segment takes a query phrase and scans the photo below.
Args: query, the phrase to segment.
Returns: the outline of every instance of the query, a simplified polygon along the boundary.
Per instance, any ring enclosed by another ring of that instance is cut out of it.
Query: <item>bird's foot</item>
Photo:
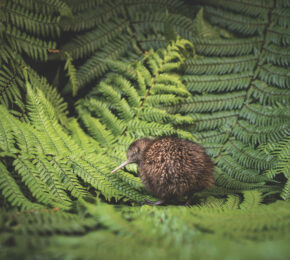
[[[154,206],[158,205],[161,205],[165,203],[165,201],[164,200],[154,201],[153,201],[146,200],[142,202],[142,205],[156,205]]]

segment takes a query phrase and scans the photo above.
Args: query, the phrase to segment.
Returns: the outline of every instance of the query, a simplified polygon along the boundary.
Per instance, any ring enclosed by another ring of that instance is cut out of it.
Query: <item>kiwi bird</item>
[[[214,182],[213,172],[214,170],[214,165],[211,159],[206,153],[204,149],[199,145],[191,141],[174,137],[161,137],[156,139],[144,138],[137,140],[130,145],[127,152],[127,160],[112,171],[113,173],[130,163],[137,163],[141,180],[149,192],[162,200],[155,202],[146,201],[145,204],[150,204],[159,205],[172,200],[180,198],[186,195],[190,196],[195,192],[211,186]]]

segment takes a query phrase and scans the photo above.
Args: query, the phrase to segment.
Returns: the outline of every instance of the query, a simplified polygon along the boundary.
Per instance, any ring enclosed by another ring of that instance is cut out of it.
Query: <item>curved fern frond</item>
[[[13,206],[22,208],[23,209],[33,209],[42,208],[41,204],[34,203],[29,200],[24,195],[15,181],[15,180],[10,174],[5,166],[0,161],[0,168],[1,172],[0,177],[0,187],[2,194],[2,196],[8,200]]]
[[[283,174],[287,180],[285,185],[282,191],[281,196],[284,200],[289,200],[290,196],[289,194],[290,190],[289,187],[290,165],[290,140],[289,135],[284,138],[280,138],[279,142],[267,144],[264,148],[267,152],[275,156],[276,160],[276,161],[272,168],[268,170],[265,174],[266,176],[273,177],[279,174]]]

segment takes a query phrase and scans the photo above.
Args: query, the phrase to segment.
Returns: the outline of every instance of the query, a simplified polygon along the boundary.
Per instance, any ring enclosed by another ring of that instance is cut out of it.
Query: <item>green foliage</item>
[[[0,5],[0,227],[0,259],[112,259],[118,255],[119,259],[287,259],[289,255],[289,164],[290,95],[289,84],[289,12],[290,4],[288,0],[254,1],[191,1],[173,0],[151,1],[129,0],[106,1],[100,0],[3,0]],[[128,145],[142,136],[175,135],[201,143],[215,162],[215,187],[194,194],[192,207],[173,205],[161,207],[139,206],[143,200],[156,200],[143,189],[136,165],[129,165],[117,174],[109,175],[110,171],[125,159]]]
[[[84,215],[77,215],[69,213],[63,213],[56,210],[35,210],[16,214],[15,212],[1,214],[1,229],[5,232],[0,241],[4,243],[11,238],[20,250],[15,252],[14,247],[5,247],[5,251],[1,252],[2,256],[9,257],[27,256],[27,258],[57,259],[61,258],[68,259],[94,259],[98,258],[110,259],[118,254],[118,259],[148,259],[149,255],[163,259],[191,259],[197,257],[203,259],[222,259],[226,256],[232,259],[287,259],[289,252],[289,203],[280,201],[267,205],[259,205],[261,193],[254,191],[245,193],[240,210],[238,201],[242,199],[237,196],[230,195],[225,199],[207,198],[202,206],[195,206],[190,208],[182,206],[154,207],[149,206],[135,207],[124,206],[120,207],[101,203],[93,204],[81,201],[78,206]],[[268,241],[272,239],[279,238],[279,240]]]
[[[99,146],[104,148],[111,161],[121,162],[125,155],[125,151],[132,141],[139,137],[150,136],[170,135],[175,134],[181,137],[192,138],[189,134],[182,130],[178,129],[178,125],[183,125],[193,123],[189,117],[165,113],[165,110],[161,108],[168,104],[177,103],[186,98],[189,94],[178,75],[171,73],[179,70],[184,58],[181,54],[181,50],[191,46],[190,42],[182,40],[175,42],[168,46],[167,50],[161,50],[157,52],[149,51],[142,61],[138,62],[132,66],[128,66],[124,63],[113,63],[109,60],[107,64],[112,67],[113,71],[90,92],[84,100],[80,101],[77,108],[81,122],[85,127],[89,134],[98,142]]]
[[[118,199],[125,197],[138,201],[144,200],[146,196],[141,194],[116,175],[112,176],[108,175],[109,170],[108,166],[102,166],[95,163],[104,159],[103,156],[98,157],[94,150],[92,154],[88,154],[68,135],[67,131],[58,121],[56,115],[56,110],[44,95],[40,89],[31,87],[30,83],[26,81],[27,93],[27,105],[28,115],[26,122],[22,122],[10,113],[4,106],[0,106],[1,114],[1,136],[5,136],[2,141],[1,149],[4,158],[9,157],[14,158],[12,164],[16,172],[20,176],[23,183],[29,190],[31,194],[29,198],[45,205],[67,209],[71,208],[71,204],[74,199],[87,196],[89,187],[93,187],[109,200],[113,198]],[[11,197],[11,192],[3,186],[2,191],[3,196],[9,200],[11,198],[12,204],[27,207],[17,200],[18,197]],[[80,178],[86,183],[85,188],[78,178]],[[7,171],[3,164],[4,170],[7,176]],[[129,183],[132,178],[128,178]]]
[[[275,165],[275,166],[266,172],[266,176],[267,175],[272,177],[281,174],[283,174],[287,181],[282,191],[281,196],[284,200],[289,200],[290,198],[290,193],[289,195],[290,189],[290,183],[289,179],[290,173],[290,167],[289,163],[290,157],[290,140],[289,136],[288,136],[276,143],[270,143],[266,145],[264,149],[269,153],[274,155],[276,160]]]
[[[67,70],[67,73],[70,79],[70,81],[72,85],[72,95],[75,96],[76,96],[78,88],[78,84],[76,76],[76,70],[72,62],[73,60],[70,54],[68,53],[66,53],[67,57],[67,60],[65,64],[64,69]]]

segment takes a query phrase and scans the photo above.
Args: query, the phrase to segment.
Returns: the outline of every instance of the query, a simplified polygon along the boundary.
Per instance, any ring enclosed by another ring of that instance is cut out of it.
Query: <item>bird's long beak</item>
[[[112,171],[111,170],[111,174],[117,171],[126,165],[130,163],[132,163],[128,160],[124,162]]]

